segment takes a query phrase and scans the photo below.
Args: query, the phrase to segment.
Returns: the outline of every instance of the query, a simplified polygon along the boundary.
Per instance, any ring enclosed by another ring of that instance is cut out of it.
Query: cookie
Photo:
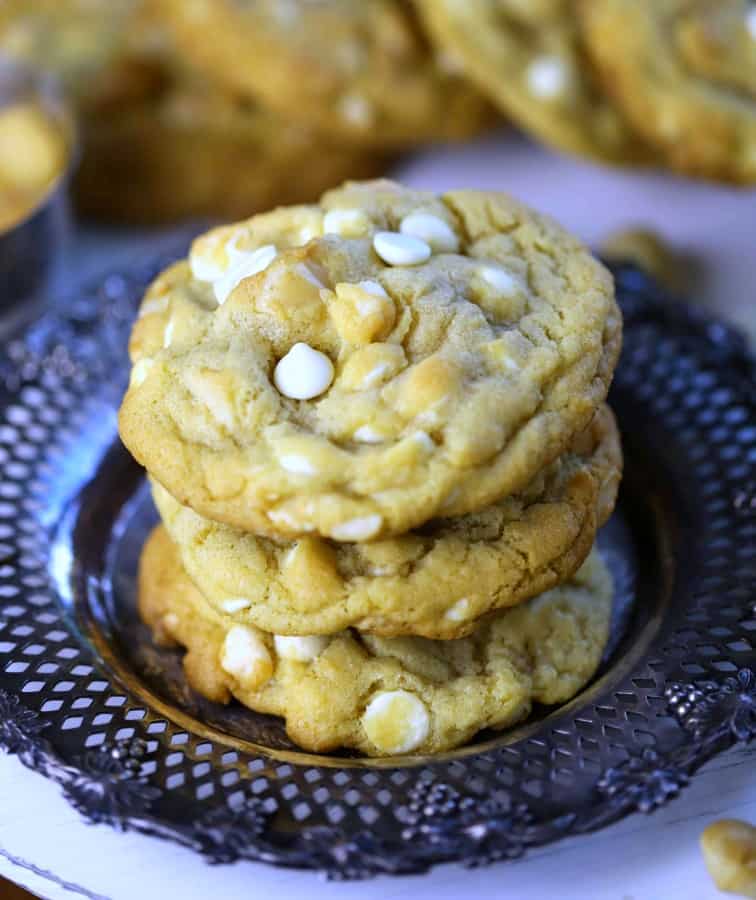
[[[197,80],[136,65],[111,73],[109,90],[101,84],[97,97],[90,97],[82,120],[83,154],[74,184],[75,205],[84,216],[109,221],[131,223],[161,223],[201,217],[238,218],[280,204],[310,201],[345,178],[380,174],[386,163],[385,157],[328,140],[259,106]]]
[[[213,614],[180,565],[179,556],[162,527],[147,542],[140,565],[139,602],[141,615],[160,643],[176,643],[188,649],[183,663],[189,684],[198,692],[218,702],[228,702],[232,696],[251,709],[284,717],[289,738],[306,750],[325,751],[341,747],[353,748],[371,756],[435,753],[462,745],[483,728],[503,729],[526,718],[535,704],[562,704],[580,690],[595,673],[607,640],[612,602],[612,578],[595,550],[572,580],[516,608],[497,615],[465,639],[440,642],[417,638],[377,638],[349,630],[327,638],[280,638]]]
[[[649,150],[635,135],[601,89],[584,59],[584,53],[571,0],[418,0],[417,4],[430,34],[464,69],[471,79],[515,122],[540,139],[560,150],[605,162],[646,164],[652,160]]]
[[[458,638],[470,633],[482,616],[537,595],[570,577],[585,559],[594,541],[597,528],[607,520],[614,506],[622,463],[618,435],[610,410],[604,406],[591,427],[568,454],[535,479],[525,492],[506,499],[479,513],[428,523],[423,529],[395,538],[364,544],[337,543],[309,536],[294,543],[277,543],[204,519],[172,498],[159,484],[152,491],[165,527],[178,548],[188,574],[216,610],[238,622],[283,635],[330,634],[351,626],[365,632],[390,636],[412,634],[435,639]]]
[[[4,0],[0,7],[0,53],[37,68],[42,68],[58,77],[75,100],[95,87],[100,74],[121,55],[126,28],[138,5],[138,0]]]
[[[368,541],[399,534],[439,516],[450,517],[476,511],[522,489],[587,427],[607,391],[621,343],[621,322],[609,274],[582,245],[551,222],[501,194],[458,190],[439,197],[385,182],[367,182],[328,193],[319,205],[286,208],[214,231],[196,241],[172,292],[201,297],[204,305],[218,304],[204,332],[177,336],[169,321],[163,349],[140,361],[119,413],[120,433],[128,449],[175,498],[203,516],[245,531],[286,539],[315,534],[338,541]]]
[[[744,183],[756,182],[756,18],[752,5],[742,0],[584,0],[579,6],[581,21],[590,53],[607,86],[637,131],[656,147],[671,167],[689,174]]]
[[[149,286],[142,300],[130,334],[128,350],[132,365],[131,378],[138,381],[142,367],[139,363],[144,359],[144,366],[149,367],[153,358],[168,342],[169,346],[173,341],[190,342],[201,339],[212,322],[212,315],[217,307],[216,299],[203,290],[182,290],[191,276],[189,263],[183,259],[165,269]]]
[[[38,67],[48,68],[63,81],[78,113],[81,142],[81,159],[74,176],[73,193],[80,214],[109,222],[158,223],[201,217],[236,218],[280,204],[310,201],[345,178],[381,174],[387,159],[316,134],[300,123],[294,123],[191,73],[172,43],[152,2],[137,0],[63,0],[59,2],[10,0],[10,10],[0,13],[0,47]]]
[[[161,8],[173,23],[176,38],[188,58],[213,79],[262,102],[284,116],[312,127],[333,140],[343,139],[375,146],[405,146],[428,140],[463,139],[479,131],[493,120],[488,103],[455,71],[450,71],[435,55],[416,25],[412,5],[398,0],[371,0],[368,4],[351,0],[286,0],[161,0]]]

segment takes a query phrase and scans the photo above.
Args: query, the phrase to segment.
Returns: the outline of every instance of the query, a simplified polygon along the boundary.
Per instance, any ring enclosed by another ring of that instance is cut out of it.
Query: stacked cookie
[[[622,466],[616,425],[604,402],[619,350],[622,326],[609,275],[574,238],[504,195],[459,190],[439,197],[383,181],[332,190],[317,205],[283,208],[206,234],[148,289],[131,338],[132,374],[119,419],[123,442],[148,471],[162,524],[145,548],[140,575],[140,606],[156,637],[185,645],[187,678],[198,691],[223,702],[233,696],[252,709],[284,716],[291,739],[309,750],[351,746],[371,755],[434,752],[461,744],[483,727],[502,728],[527,716],[533,702],[556,703],[571,697],[595,672],[608,633],[612,580],[593,547],[596,531],[612,512]]]

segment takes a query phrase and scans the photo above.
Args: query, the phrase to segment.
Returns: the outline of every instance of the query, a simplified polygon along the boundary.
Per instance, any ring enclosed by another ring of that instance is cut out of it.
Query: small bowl
[[[19,103],[32,103],[38,106],[60,132],[64,142],[65,152],[58,174],[29,206],[20,208],[18,220],[0,230],[0,316],[4,323],[12,310],[22,317],[25,311],[32,312],[43,298],[59,257],[68,229],[69,222],[67,196],[70,174],[75,161],[75,145],[73,120],[53,80],[0,57],[0,110]]]

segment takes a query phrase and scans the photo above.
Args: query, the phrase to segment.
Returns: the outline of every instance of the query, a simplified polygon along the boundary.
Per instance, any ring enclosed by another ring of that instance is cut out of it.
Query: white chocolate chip
[[[323,228],[324,234],[335,234],[345,237],[361,237],[369,230],[370,222],[365,213],[358,209],[333,209],[326,213],[323,220]]]
[[[320,228],[312,224],[308,224],[300,228],[297,237],[299,245],[304,245],[314,238],[319,237],[322,233]]]
[[[288,454],[280,457],[279,461],[281,465],[285,470],[295,474],[308,475],[313,475],[318,471],[309,460],[303,456],[295,454]]]
[[[406,690],[383,691],[375,695],[368,705],[361,721],[367,737],[377,749],[391,755],[411,752],[425,741],[430,731],[430,717],[424,702],[414,694]]]
[[[364,291],[376,297],[389,299],[389,295],[380,283],[373,280],[364,280],[359,282],[358,281],[358,286]]]
[[[386,374],[392,370],[392,366],[390,362],[386,361],[378,364],[365,375],[362,380],[362,387],[368,389],[381,382]]]
[[[371,105],[367,98],[359,94],[351,93],[343,96],[339,102],[339,110],[343,118],[348,122],[361,128],[365,128],[371,125],[374,118],[373,110]]]
[[[164,630],[170,634],[174,634],[180,623],[179,617],[175,613],[169,612],[162,617],[161,624]]]
[[[242,230],[238,229],[226,242],[224,246],[228,262],[225,268],[227,269],[229,264],[232,264],[236,260],[254,251],[243,250],[239,248],[239,243],[244,235]]]
[[[420,445],[422,448],[428,452],[433,452],[436,448],[436,444],[427,432],[420,430],[415,432],[411,435],[411,439]]]
[[[245,279],[253,276],[265,270],[277,256],[277,248],[272,245],[266,245],[248,253],[237,251],[233,261],[221,277],[214,281],[213,288],[217,302],[222,305],[237,286]]]
[[[441,417],[436,409],[431,408],[431,409],[426,410],[416,416],[415,423],[423,425],[433,428],[441,424]],[[446,399],[445,395],[437,401],[436,405],[442,405]]]
[[[461,76],[465,74],[466,68],[461,58],[456,54],[451,51],[445,49],[437,52],[435,59],[437,65],[441,72],[447,75],[454,76]]]
[[[501,295],[505,297],[513,297],[522,289],[522,285],[517,278],[501,267],[485,266],[480,271],[480,275],[484,281],[497,291]]]
[[[326,648],[331,640],[326,636],[284,636],[274,635],[274,642],[276,653],[283,658],[301,662],[309,662],[317,658]]]
[[[163,347],[166,348],[170,347],[172,342],[175,327],[175,323],[173,319],[170,319],[166,326],[164,330]]]
[[[274,373],[274,383],[281,394],[292,399],[303,400],[312,399],[324,393],[330,385],[334,376],[334,368],[332,362],[326,355],[299,341],[289,351],[276,365]]]
[[[358,299],[355,304],[356,309],[360,316],[366,319],[368,316],[380,314],[382,307],[378,298],[376,297],[371,297],[370,299],[362,300]]]
[[[302,531],[306,532],[315,530],[313,525],[303,523],[289,512],[285,510],[270,510],[267,514],[268,519],[277,526],[282,527],[291,531]]]
[[[526,75],[529,89],[533,95],[545,100],[556,100],[565,93],[569,79],[569,73],[565,62],[557,56],[543,56],[532,61],[528,67]]]
[[[154,366],[154,361],[148,358],[144,358],[137,361],[133,367],[130,377],[130,387],[138,387],[142,385],[146,379],[150,370]]]
[[[426,262],[431,256],[431,247],[424,241],[416,237],[395,232],[377,232],[373,239],[373,246],[376,253],[383,261],[392,266],[409,266],[416,265]]]
[[[438,216],[422,212],[413,212],[404,218],[400,225],[400,232],[420,239],[430,246],[434,252],[447,253],[456,253],[459,248],[459,239],[449,224]]]
[[[254,689],[261,687],[273,674],[273,661],[269,651],[256,631],[244,625],[234,625],[227,633],[222,647],[220,664],[224,671],[236,678],[245,688]]]
[[[468,598],[462,598],[453,605],[445,612],[444,616],[448,621],[458,622],[466,620],[469,616],[470,612],[470,602]]]
[[[201,255],[197,252],[191,252],[189,259],[190,270],[194,279],[199,281],[212,283],[221,278],[224,274],[226,267],[212,259]]]
[[[291,28],[298,24],[298,20],[300,15],[300,10],[297,0],[277,0],[271,7],[271,11],[277,22],[281,27]],[[212,0],[210,0],[210,4],[212,7]],[[196,4],[186,4],[190,6]]]
[[[362,44],[355,40],[339,41],[335,43],[333,48],[334,58],[343,71],[353,74],[365,65],[366,57],[366,51]]]
[[[365,425],[355,430],[353,435],[354,439],[362,443],[373,444],[379,444],[383,442],[384,438],[381,434],[368,425]]]
[[[141,318],[151,314],[160,313],[164,312],[168,306],[168,296],[161,296],[144,301],[140,307],[138,317]]]
[[[382,526],[383,522],[382,516],[377,514],[355,518],[341,523],[335,526],[331,530],[331,537],[336,540],[341,541],[359,542],[368,540],[377,534]]]
[[[224,612],[230,615],[234,614],[251,607],[251,601],[244,598],[230,598],[221,602],[221,607]]]
[[[294,270],[299,276],[313,285],[320,290],[324,289],[327,286],[322,282],[311,268],[305,264],[302,263],[295,265]]]

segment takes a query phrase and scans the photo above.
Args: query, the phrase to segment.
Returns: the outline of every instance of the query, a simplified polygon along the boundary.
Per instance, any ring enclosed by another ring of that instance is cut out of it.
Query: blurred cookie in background
[[[486,128],[494,118],[489,105],[448,60],[434,51],[419,27],[412,5],[398,0],[373,0],[361,4],[348,0],[323,0],[317,3],[292,0],[156,0],[172,25],[176,39],[187,59],[201,68],[209,77],[259,101],[291,120],[301,122],[329,138],[382,147],[412,146],[421,142],[464,139]]]
[[[295,121],[290,121],[197,75],[176,49],[153,0],[11,0],[0,16],[0,51],[56,76],[67,92],[78,116],[81,145],[79,166],[74,181],[75,206],[83,216],[111,222],[137,224],[165,223],[190,218],[242,217],[271,206],[311,200],[342,180],[380,174],[386,157],[326,137]]]
[[[681,294],[692,290],[705,274],[704,261],[684,249],[673,244],[654,230],[642,225],[633,225],[609,233],[601,242],[600,251],[602,258],[613,263],[632,263],[651,275],[662,286],[672,293]]]
[[[756,183],[756,8],[744,0],[585,0],[579,4],[581,22],[591,56],[601,73],[605,85],[639,133],[654,145],[668,166],[687,174],[740,183]]]
[[[56,76],[69,95],[74,99],[86,94],[98,76],[125,52],[124,38],[137,8],[138,0],[3,0],[0,10],[0,54]]]
[[[99,104],[91,105],[82,124],[83,154],[73,190],[77,208],[84,216],[121,223],[162,223],[200,217],[241,217],[272,206],[310,200],[345,178],[378,174],[385,167],[385,159],[362,149],[327,141],[301,125],[284,120],[251,101],[242,100],[199,80],[168,79],[162,83],[155,82],[144,95],[119,104],[112,94],[104,93]],[[126,93],[134,89],[134,82],[123,84]]]
[[[651,158],[648,148],[638,139],[601,89],[585,59],[572,0],[417,0],[417,5],[431,36],[478,86],[517,124],[538,138],[560,150],[601,161],[619,164],[649,163]]]

